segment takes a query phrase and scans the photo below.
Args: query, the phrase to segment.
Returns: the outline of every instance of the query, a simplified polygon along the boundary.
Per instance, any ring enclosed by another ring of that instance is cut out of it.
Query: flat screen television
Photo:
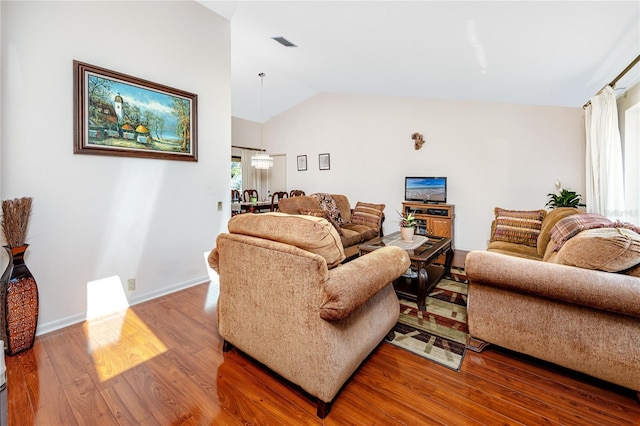
[[[405,177],[405,201],[415,201],[427,203],[446,203],[447,199],[447,177]]]

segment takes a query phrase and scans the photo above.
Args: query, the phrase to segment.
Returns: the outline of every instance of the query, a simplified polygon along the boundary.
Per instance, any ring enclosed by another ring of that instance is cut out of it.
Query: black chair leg
[[[325,419],[331,410],[332,402],[326,402],[319,399],[318,398],[317,405],[317,416],[322,419]]]

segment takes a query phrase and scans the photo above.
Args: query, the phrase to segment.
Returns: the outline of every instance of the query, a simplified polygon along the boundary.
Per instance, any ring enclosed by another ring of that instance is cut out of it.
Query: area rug
[[[400,319],[392,331],[395,336],[392,341],[387,342],[454,370],[458,371],[463,360],[468,332],[466,317],[467,281],[463,270],[452,269],[451,276],[441,280],[427,298],[426,303],[426,311],[419,311],[415,302],[400,297]]]

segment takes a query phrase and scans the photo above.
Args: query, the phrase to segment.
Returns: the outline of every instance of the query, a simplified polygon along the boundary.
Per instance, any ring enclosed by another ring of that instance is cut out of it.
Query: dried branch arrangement
[[[2,200],[2,214],[1,227],[6,239],[7,243],[10,247],[18,247],[25,244],[28,223],[31,212],[32,197],[23,197],[10,200]]]

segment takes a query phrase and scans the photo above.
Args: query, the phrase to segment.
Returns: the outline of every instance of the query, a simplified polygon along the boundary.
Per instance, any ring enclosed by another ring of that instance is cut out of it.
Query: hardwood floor
[[[7,358],[9,425],[212,425],[318,425],[324,423],[315,416],[315,402],[304,393],[236,350],[222,354],[222,342],[216,330],[215,302],[217,298],[216,286],[203,284],[132,307],[121,315],[76,325],[38,337],[33,349],[17,356]],[[384,342],[368,359],[341,391],[324,425],[427,425],[436,424],[619,425],[640,424],[640,407],[633,392],[527,358],[490,348],[479,354],[467,351],[460,372],[455,372]]]

